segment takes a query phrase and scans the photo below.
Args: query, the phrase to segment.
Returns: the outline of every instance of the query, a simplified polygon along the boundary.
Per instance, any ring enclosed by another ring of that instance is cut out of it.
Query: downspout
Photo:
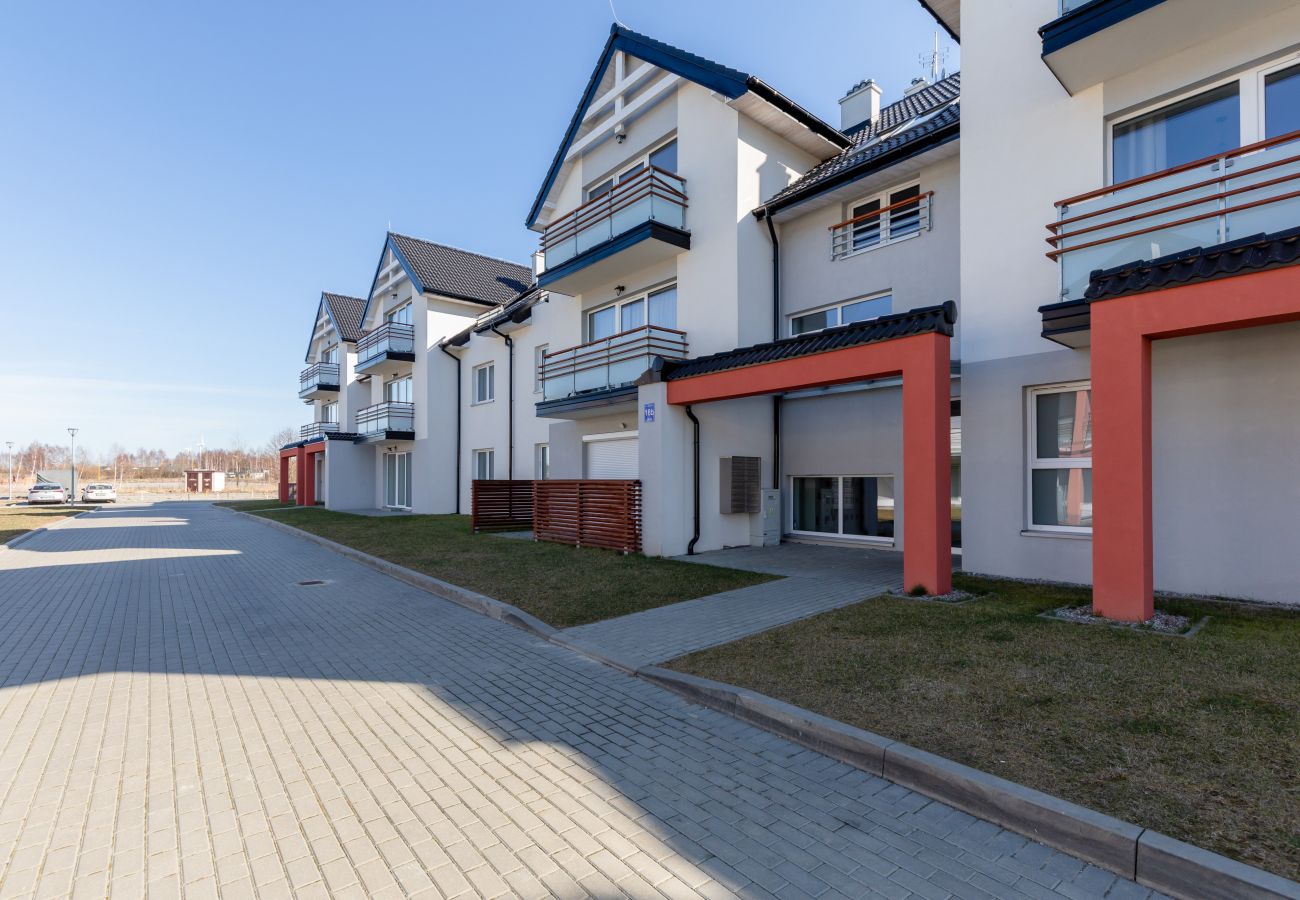
[[[772,247],[772,341],[780,340],[781,335],[781,304],[780,253],[779,240],[772,217],[765,206],[761,211],[766,222]],[[772,456],[772,487],[779,490],[781,486],[781,418],[782,398],[779,394],[772,397],[773,417]]]
[[[688,545],[687,555],[695,555],[695,547],[700,538],[701,523],[700,510],[700,422],[693,412],[690,404],[684,406],[685,413],[692,422],[694,435],[693,446],[693,535]]]
[[[492,325],[489,329],[503,339],[508,349],[508,457],[507,476],[509,480],[513,480],[514,459],[515,453],[514,434],[514,344],[511,337],[499,331],[496,325]]]
[[[455,511],[456,515],[461,515],[461,456],[462,406],[461,361],[459,357],[449,351],[444,344],[439,343],[438,348],[456,363],[456,392],[455,405],[456,409],[455,450]]]

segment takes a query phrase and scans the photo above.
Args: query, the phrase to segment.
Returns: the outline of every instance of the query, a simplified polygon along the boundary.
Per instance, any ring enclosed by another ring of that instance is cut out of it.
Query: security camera
[[[614,135],[617,143],[621,144],[624,143],[627,137],[627,131],[624,123],[619,122],[614,128]]]

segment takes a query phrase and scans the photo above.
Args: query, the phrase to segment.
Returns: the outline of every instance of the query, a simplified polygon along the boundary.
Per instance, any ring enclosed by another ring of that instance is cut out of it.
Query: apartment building
[[[1295,509],[1300,508],[1300,481],[1291,476],[1300,430],[1300,238],[1300,6],[1277,0],[1224,4],[1198,0],[1035,0],[979,4],[932,0],[926,6],[962,41],[964,104],[961,235],[964,564],[970,571],[1093,584],[1095,607],[1119,619],[1149,618],[1154,590],[1295,602],[1300,573]]]

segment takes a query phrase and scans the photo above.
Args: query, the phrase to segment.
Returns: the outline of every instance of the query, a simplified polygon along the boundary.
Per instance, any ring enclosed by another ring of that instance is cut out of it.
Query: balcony
[[[314,400],[328,395],[337,394],[340,387],[340,368],[338,364],[321,362],[314,364],[303,370],[300,374],[299,385],[299,396],[304,400]]]
[[[360,409],[356,414],[356,430],[366,441],[391,440],[414,440],[414,404],[409,402],[386,401]]]
[[[1061,0],[1059,17],[1040,29],[1043,60],[1071,94],[1130,72],[1208,40],[1227,35],[1249,21],[1256,21],[1291,5],[1291,0],[1254,0],[1246,13],[1240,5],[1213,0]]]
[[[307,424],[300,427],[300,440],[311,441],[325,439],[330,435],[339,433],[339,425],[335,422],[325,422],[321,421]]]
[[[1053,234],[1045,240],[1054,247],[1047,255],[1060,263],[1061,300],[1082,300],[1093,271],[1166,256],[1199,247],[1209,247],[1256,234],[1279,231],[1300,225],[1300,131],[1057,202],[1058,221],[1046,227]]]
[[[357,358],[356,369],[357,373],[370,372],[380,368],[386,361],[402,364],[394,367],[394,374],[409,368],[414,361],[414,329],[412,325],[392,322],[386,322],[364,335],[357,343]]]
[[[690,235],[685,229],[685,211],[688,205],[684,179],[651,165],[547,226],[540,241],[545,265],[538,277],[538,285],[559,293],[580,294],[627,272],[667,259],[690,247]]]
[[[649,368],[655,357],[686,359],[688,346],[685,331],[650,325],[636,328],[599,340],[547,353],[539,370],[544,399],[538,404],[538,414],[554,416],[558,413],[597,410],[635,398],[635,383]]]
[[[830,226],[832,258],[837,260],[918,236],[931,229],[930,209],[933,195],[932,191]]]

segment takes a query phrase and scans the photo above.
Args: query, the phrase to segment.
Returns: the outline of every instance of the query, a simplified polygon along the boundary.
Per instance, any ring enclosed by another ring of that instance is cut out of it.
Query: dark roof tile
[[[499,306],[513,299],[533,282],[532,270],[527,266],[395,233],[389,233],[390,241],[410,266],[417,280],[425,291],[488,305]]]
[[[349,296],[323,292],[322,301],[327,305],[327,312],[342,341],[354,343],[361,337],[362,312],[365,306],[365,300]]]

